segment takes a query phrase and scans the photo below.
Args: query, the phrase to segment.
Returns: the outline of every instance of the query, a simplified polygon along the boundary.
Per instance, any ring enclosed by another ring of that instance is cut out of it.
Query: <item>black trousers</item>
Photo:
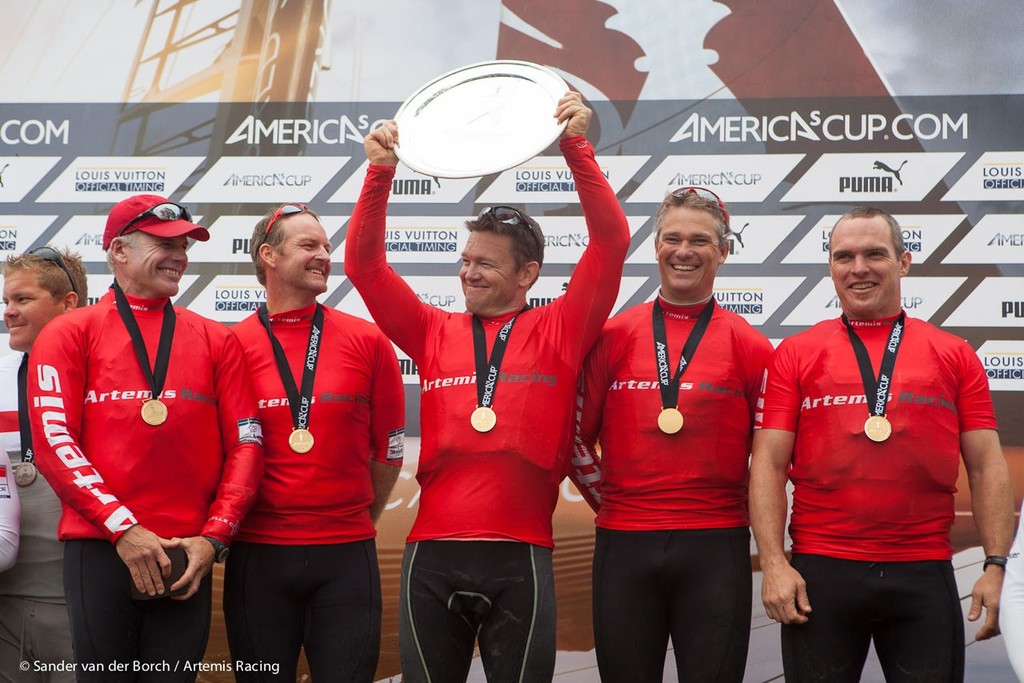
[[[64,562],[64,581],[78,680],[82,682],[99,681],[194,681],[198,672],[197,664],[202,660],[208,639],[211,609],[211,575],[205,577],[197,594],[186,601],[173,600],[168,597],[150,600],[133,600],[130,591],[131,580],[129,571],[112,544],[105,540],[72,540],[65,543]]]
[[[372,682],[379,656],[381,628],[381,587],[374,539],[349,543],[293,546],[234,542],[225,570],[224,612],[236,681],[295,681],[299,650],[304,647],[313,682],[321,683],[367,683]]]
[[[918,681],[931,683],[960,682],[964,677],[965,639],[960,602],[950,561],[870,562],[838,559],[814,555],[796,554],[791,564],[805,579],[812,610],[807,623],[799,625],[783,625],[781,633],[784,671],[787,681],[796,683],[823,682],[838,683],[859,681],[872,639],[887,683]]]
[[[604,683],[661,683],[668,641],[671,635],[679,681],[724,682],[738,683],[743,680],[748,648],[751,617],[752,585],[749,529],[743,528],[648,531],[619,531],[597,528],[593,575],[594,632],[600,676]]]

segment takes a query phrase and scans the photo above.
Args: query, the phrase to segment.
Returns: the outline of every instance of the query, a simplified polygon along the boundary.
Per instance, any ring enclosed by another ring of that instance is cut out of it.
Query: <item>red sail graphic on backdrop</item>
[[[502,12],[511,14],[551,41],[543,41],[514,28],[505,21],[500,24],[496,54],[498,59],[519,59],[554,67],[595,87],[608,99],[628,103],[625,111],[620,109],[620,116],[626,121],[647,79],[647,73],[637,70],[635,63],[646,55],[640,45],[629,36],[606,25],[609,18],[617,14],[615,8],[598,0],[565,0],[555,3],[544,0],[504,0]]]
[[[706,36],[706,47],[717,51],[720,60],[710,67],[739,101],[753,98],[884,97],[890,94],[843,16],[833,2],[810,0],[782,3],[766,3],[756,0],[718,0],[732,11],[712,28]]]

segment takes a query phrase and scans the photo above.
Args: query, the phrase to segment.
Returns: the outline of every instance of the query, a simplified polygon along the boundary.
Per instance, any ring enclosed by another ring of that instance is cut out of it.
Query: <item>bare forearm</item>
[[[759,464],[756,460],[751,468],[750,493],[749,504],[752,530],[757,544],[761,567],[785,560],[784,549],[785,526],[788,507],[785,472],[779,472],[766,463]]]
[[[386,505],[400,472],[400,467],[371,460],[371,476],[374,492],[374,500],[370,507],[371,520],[376,523]]]
[[[989,467],[969,479],[972,495],[972,511],[982,545],[987,555],[1007,555],[1013,539],[1014,528],[1013,502],[1008,469],[1004,461],[993,467]]]

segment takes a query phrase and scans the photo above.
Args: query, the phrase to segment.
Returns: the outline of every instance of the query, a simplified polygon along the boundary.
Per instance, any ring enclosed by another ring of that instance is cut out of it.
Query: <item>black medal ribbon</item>
[[[276,365],[289,402],[294,428],[308,430],[309,416],[312,400],[314,380],[321,346],[324,321],[324,312],[321,304],[317,303],[312,318],[310,332],[301,380],[301,387],[297,387],[284,350],[280,343],[273,334],[266,305],[261,305],[257,312],[257,317],[266,330],[272,347]]]
[[[498,376],[503,358],[513,326],[519,315],[531,308],[528,304],[516,316],[511,319],[500,329],[488,359],[486,345],[486,336],[482,322],[476,315],[472,315],[472,321],[478,406],[489,408],[492,404]]]
[[[847,330],[860,371],[870,416],[885,416],[890,386],[898,351],[901,344],[905,327],[905,312],[901,311],[897,319],[893,322],[889,337],[884,350],[877,379],[874,375],[869,355],[866,347],[854,330],[853,326],[845,314],[842,315],[842,320]]]
[[[700,314],[684,345],[676,372],[670,377],[667,336],[663,310],[658,299],[653,303],[652,320],[656,364],[658,372],[658,380],[663,409],[678,407],[680,381],[710,323],[716,304],[713,296]]]
[[[155,362],[151,368],[145,343],[127,297],[115,279],[112,286],[118,312],[128,332],[143,374],[149,385],[152,393],[152,399],[159,399],[167,376],[172,342],[176,323],[176,316],[169,298],[163,308],[163,319]]]
[[[22,462],[29,463],[34,463],[34,454],[32,446],[32,437],[28,415],[27,394],[27,384],[28,354],[24,354],[17,375],[19,432],[22,457]]]

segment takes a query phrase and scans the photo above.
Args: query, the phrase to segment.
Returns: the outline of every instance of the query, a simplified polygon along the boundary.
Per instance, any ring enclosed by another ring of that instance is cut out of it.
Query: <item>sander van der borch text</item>
[[[164,661],[146,662],[136,661],[86,662],[78,663],[70,661],[54,662],[22,661],[20,667],[21,671],[43,673],[70,672],[96,673],[100,672],[121,673],[129,672],[138,673],[184,672],[268,673],[278,675],[280,663],[274,662],[248,662],[241,660],[215,662],[201,661],[168,662]]]

